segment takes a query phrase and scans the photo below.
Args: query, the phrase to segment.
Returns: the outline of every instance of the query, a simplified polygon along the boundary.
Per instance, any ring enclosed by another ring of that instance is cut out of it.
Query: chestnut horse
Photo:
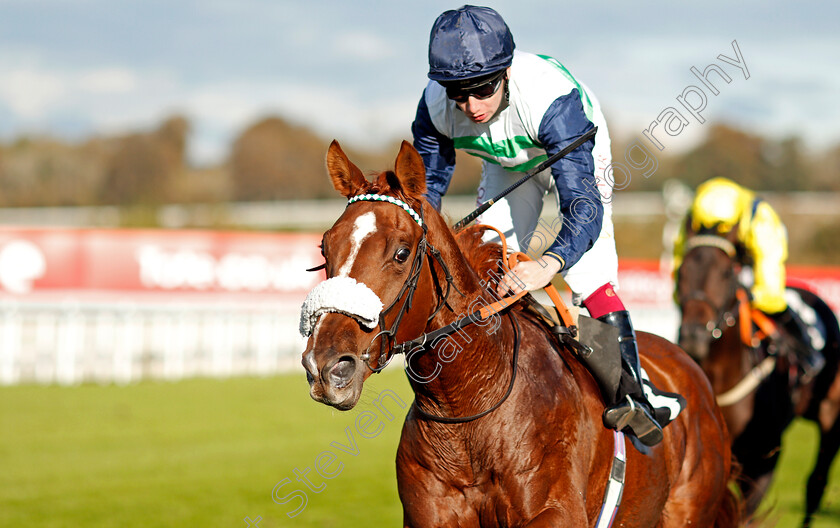
[[[481,242],[482,229],[473,227],[455,233],[425,199],[425,169],[420,155],[404,141],[392,171],[381,172],[370,183],[333,140],[327,156],[328,172],[336,189],[349,200],[346,210],[322,238],[327,277],[305,301],[301,324],[309,338],[302,359],[313,399],[345,411],[356,406],[366,378],[385,367],[394,353],[404,351],[415,398],[406,417],[396,457],[398,486],[406,527],[595,527],[610,476],[615,437],[624,438],[602,425],[603,402],[596,381],[571,350],[521,301],[482,319],[465,318],[493,296],[486,286],[502,255],[500,245]],[[658,388],[684,394],[688,407],[664,430],[664,440],[645,455],[632,448],[626,451],[626,483],[614,526],[679,528],[737,526],[741,507],[728,485],[731,469],[729,437],[707,379],[697,365],[675,345],[659,337],[638,332],[643,365]],[[465,319],[455,335],[436,340],[428,335]],[[307,313],[309,299],[332,308]]]
[[[735,258],[739,250],[734,232],[726,236],[702,234],[687,238],[685,255],[677,275],[677,296],[681,312],[679,343],[700,365],[710,379],[733,440],[733,454],[743,468],[740,483],[745,499],[745,514],[755,511],[768,488],[779,456],[783,432],[797,415],[817,422],[821,431],[818,459],[807,485],[806,511],[803,526],[808,526],[823,496],[831,463],[840,447],[840,375],[837,370],[840,351],[840,331],[836,317],[824,301],[807,289],[788,286],[787,295],[792,308],[805,311],[802,318],[813,323],[813,345],[823,351],[827,365],[811,382],[799,383],[795,376],[796,369],[786,354],[779,352],[771,339],[754,339],[751,311],[748,305],[747,291],[739,282],[740,268]]]

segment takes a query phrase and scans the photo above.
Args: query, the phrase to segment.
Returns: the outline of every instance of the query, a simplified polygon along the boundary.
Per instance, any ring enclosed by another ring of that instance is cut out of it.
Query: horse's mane
[[[468,263],[480,278],[492,284],[501,276],[500,265],[502,261],[502,248],[499,243],[487,242],[481,238],[488,228],[479,225],[475,225],[460,230],[454,233],[456,241]]]
[[[487,242],[482,239],[483,235],[490,228],[480,225],[473,225],[453,233],[457,243],[468,263],[484,283],[484,288],[492,293],[487,297],[492,299],[495,295],[495,288],[499,279],[505,272],[502,268],[503,257],[502,244],[494,242]],[[550,331],[553,325],[548,325],[546,320],[530,306],[526,298],[522,298],[513,305],[513,310],[519,310],[533,318],[537,322],[559,350],[563,346],[557,334]]]

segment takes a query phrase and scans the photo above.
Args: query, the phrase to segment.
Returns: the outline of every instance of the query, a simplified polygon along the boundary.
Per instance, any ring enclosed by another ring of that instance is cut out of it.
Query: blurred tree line
[[[218,167],[191,168],[185,156],[190,124],[182,115],[167,118],[157,129],[110,137],[95,137],[76,144],[43,137],[21,138],[0,147],[0,207],[97,205],[152,206],[170,203],[221,203],[231,201],[256,201],[335,198],[335,193],[326,174],[324,159],[330,141],[278,117],[266,117],[246,128],[233,142],[228,159]],[[693,188],[714,175],[728,176],[758,191],[840,191],[840,145],[821,153],[809,152],[799,138],[769,139],[722,124],[709,125],[706,139],[690,151],[676,154],[653,151],[660,166],[650,178],[634,177],[627,191],[658,191],[666,179],[678,179]],[[474,194],[479,179],[480,165],[477,159],[460,153],[450,194]],[[365,171],[392,167],[400,143],[396,142],[376,151],[356,151],[344,145],[349,156]],[[620,160],[627,143],[613,140],[614,159]]]
[[[702,142],[687,152],[676,154],[661,153],[645,141],[641,141],[660,162],[657,172],[648,179],[634,175],[629,190],[646,191],[661,190],[663,182],[668,179],[676,179],[693,188],[709,178],[716,176],[725,176],[748,188],[758,191],[840,191],[840,144],[824,152],[810,152],[798,137],[788,137],[780,140],[770,139],[722,124],[713,124],[708,126],[706,137]],[[626,144],[613,142],[614,159],[621,159]]]
[[[164,120],[156,129],[114,136],[96,137],[74,143],[47,137],[23,137],[0,147],[0,207],[116,205],[121,207],[121,224],[139,227],[159,225],[158,206],[166,204],[223,204],[234,202],[337,198],[326,172],[325,157],[330,140],[275,116],[265,117],[246,128],[231,144],[228,159],[214,167],[190,167],[186,154],[190,128],[187,118],[175,115]],[[822,152],[811,152],[799,138],[771,139],[723,124],[708,124],[705,139],[688,152],[659,152],[642,138],[613,139],[613,160],[623,161],[625,149],[634,139],[640,141],[657,157],[658,169],[648,179],[634,171],[626,191],[661,191],[666,180],[677,179],[692,188],[709,178],[721,174],[757,191],[840,191],[840,145]],[[840,259],[840,226],[828,219],[822,223],[788,217],[786,221],[797,258],[814,263],[832,263]],[[643,226],[637,222],[617,224],[624,257],[656,257],[664,218]],[[356,151],[346,143],[342,145],[352,160],[366,173],[393,167],[399,140],[376,150]],[[474,196],[480,177],[480,160],[459,152],[455,175],[449,193]]]
[[[189,127],[187,118],[174,116],[167,119],[155,130],[110,137],[95,137],[76,144],[47,137],[22,137],[9,144],[0,144],[0,207],[115,205],[133,207],[147,207],[173,203],[220,203],[232,201],[257,201],[335,198],[336,194],[326,173],[325,159],[329,141],[317,136],[307,129],[293,125],[278,117],[267,117],[249,126],[233,142],[228,159],[218,167],[190,167],[186,155]],[[356,151],[343,145],[350,158],[366,172],[392,167],[399,148],[399,141],[378,151]],[[478,183],[479,161],[459,157],[459,167],[453,192],[473,192]]]

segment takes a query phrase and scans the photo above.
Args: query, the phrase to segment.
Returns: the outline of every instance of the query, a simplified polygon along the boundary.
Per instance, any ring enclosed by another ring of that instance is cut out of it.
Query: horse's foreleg
[[[576,528],[589,526],[585,511],[582,504],[580,508],[576,508],[572,511],[566,509],[562,510],[554,509],[546,510],[542,512],[536,517],[523,526],[526,528],[554,528],[563,527]]]
[[[403,527],[408,528],[432,528],[436,527],[471,528],[478,528],[481,524],[476,512],[461,500],[454,499],[450,500],[435,498],[437,499],[420,499],[411,503],[403,499]]]
[[[811,517],[818,509],[826,487],[829,471],[833,460],[840,448],[840,420],[837,420],[829,430],[825,432],[821,431],[821,435],[817,460],[813,471],[808,479],[806,495],[806,514],[802,525],[805,527],[809,526]]]

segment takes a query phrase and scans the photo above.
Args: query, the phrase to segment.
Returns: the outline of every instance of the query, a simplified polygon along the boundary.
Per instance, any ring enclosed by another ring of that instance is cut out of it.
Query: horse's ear
[[[349,198],[355,195],[359,189],[365,185],[367,181],[359,168],[351,162],[336,140],[333,140],[330,145],[327,156],[327,169],[335,189],[344,196]]]
[[[424,164],[422,158],[415,148],[408,142],[404,140],[395,162],[395,172],[401,188],[406,195],[411,197],[418,198],[425,194],[426,190],[426,173]]]

